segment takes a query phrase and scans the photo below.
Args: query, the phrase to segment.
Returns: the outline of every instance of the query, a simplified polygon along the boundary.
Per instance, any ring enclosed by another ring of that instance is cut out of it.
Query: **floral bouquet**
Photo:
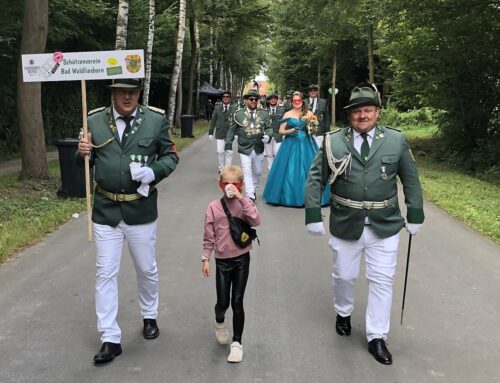
[[[319,124],[318,119],[316,115],[313,115],[307,118],[306,116],[307,127],[307,131],[309,135],[311,135],[318,132],[319,128]]]

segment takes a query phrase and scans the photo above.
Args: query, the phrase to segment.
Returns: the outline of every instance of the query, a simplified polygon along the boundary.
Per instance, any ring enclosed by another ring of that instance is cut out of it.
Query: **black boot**
[[[102,345],[100,352],[94,356],[94,363],[99,364],[106,363],[112,361],[114,358],[122,353],[122,349],[120,344],[108,342],[104,342]]]

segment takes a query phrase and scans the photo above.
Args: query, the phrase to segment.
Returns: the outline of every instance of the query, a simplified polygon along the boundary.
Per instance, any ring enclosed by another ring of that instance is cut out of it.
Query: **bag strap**
[[[225,213],[228,218],[231,218],[232,216],[223,198],[221,198],[220,201]]]

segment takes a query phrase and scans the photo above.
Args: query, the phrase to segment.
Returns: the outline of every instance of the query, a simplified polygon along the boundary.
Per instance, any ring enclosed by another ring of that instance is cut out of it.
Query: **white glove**
[[[270,136],[266,135],[264,135],[261,140],[263,143],[269,143],[270,139]]]
[[[321,236],[325,234],[325,230],[324,227],[323,222],[313,222],[315,223],[310,223],[306,225],[306,230],[308,234],[315,236]]]
[[[238,141],[238,135],[235,135],[234,138],[234,140]]]
[[[153,180],[154,182],[155,176],[153,171],[151,168],[144,166],[141,167],[132,169],[131,170],[132,180],[143,183],[144,184],[150,184]]]
[[[214,137],[213,135],[209,135],[208,137],[211,143],[213,141]]]
[[[414,236],[415,236],[420,229],[422,225],[423,224],[406,223],[405,227],[408,233]]]

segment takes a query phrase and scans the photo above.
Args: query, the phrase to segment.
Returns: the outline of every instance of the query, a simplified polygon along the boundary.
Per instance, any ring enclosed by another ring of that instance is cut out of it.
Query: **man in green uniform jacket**
[[[279,128],[285,111],[284,107],[278,105],[278,96],[275,92],[267,96],[267,104],[268,102],[267,110],[269,115],[271,126],[273,130],[272,136],[269,142],[264,144],[264,155],[267,160],[268,170],[270,170],[272,166],[274,158],[276,155],[283,139],[283,137],[279,132]]]
[[[324,134],[330,131],[330,117],[328,111],[327,105],[327,101],[318,97],[319,95],[319,86],[315,84],[311,84],[308,89],[308,97],[307,101],[309,109],[317,116],[319,124],[319,129],[313,133],[314,138],[318,146],[321,148]]]
[[[337,314],[336,331],[340,336],[348,336],[351,332],[350,318],[354,304],[354,286],[358,275],[361,256],[366,255],[366,273],[369,283],[369,293],[366,314],[366,334],[369,350],[378,362],[391,365],[392,357],[385,343],[389,330],[392,299],[392,290],[396,268],[399,232],[405,224],[398,205],[397,178],[401,179],[407,210],[407,231],[415,236],[424,220],[422,191],[415,162],[404,136],[400,131],[377,124],[380,106],[377,92],[369,86],[353,88],[347,112],[351,126],[328,134],[311,167],[306,185],[305,199],[307,232],[313,235],[325,234],[321,215],[320,198],[324,187],[331,184],[330,221],[330,238],[329,243],[334,255],[333,287],[334,293],[334,308]]]
[[[104,108],[91,112],[88,119],[89,135],[80,139],[78,150],[81,163],[83,157],[88,155],[95,168],[96,191],[94,197],[92,216],[96,250],[96,310],[102,345],[100,352],[94,356],[94,363],[107,363],[121,353],[121,330],[116,320],[118,309],[118,286],[117,279],[124,241],[127,240],[136,270],[140,305],[143,322],[143,336],[147,339],[154,339],[160,334],[156,319],[158,312],[158,274],[155,255],[157,220],[157,202],[158,192],[155,185],[172,173],[179,161],[175,146],[169,137],[168,123],[162,110],[137,105],[142,85],[141,79],[120,79],[111,84],[113,103],[112,107]]]
[[[231,165],[232,162],[233,152],[232,148],[225,151],[225,141],[230,123],[232,120],[233,115],[237,108],[236,106],[231,105],[231,94],[229,91],[225,91],[222,96],[222,104],[216,105],[210,124],[208,135],[211,142],[213,141],[215,131],[216,146],[216,150],[218,162],[218,171],[220,172],[224,166]]]
[[[226,150],[231,150],[233,139],[238,135],[238,151],[240,155],[241,166],[244,174],[245,194],[255,202],[257,189],[262,172],[264,144],[270,141],[272,134],[272,128],[267,110],[257,108],[257,103],[259,99],[259,94],[254,90],[250,90],[244,96],[246,103],[246,107],[240,109],[235,112],[226,137]]]

